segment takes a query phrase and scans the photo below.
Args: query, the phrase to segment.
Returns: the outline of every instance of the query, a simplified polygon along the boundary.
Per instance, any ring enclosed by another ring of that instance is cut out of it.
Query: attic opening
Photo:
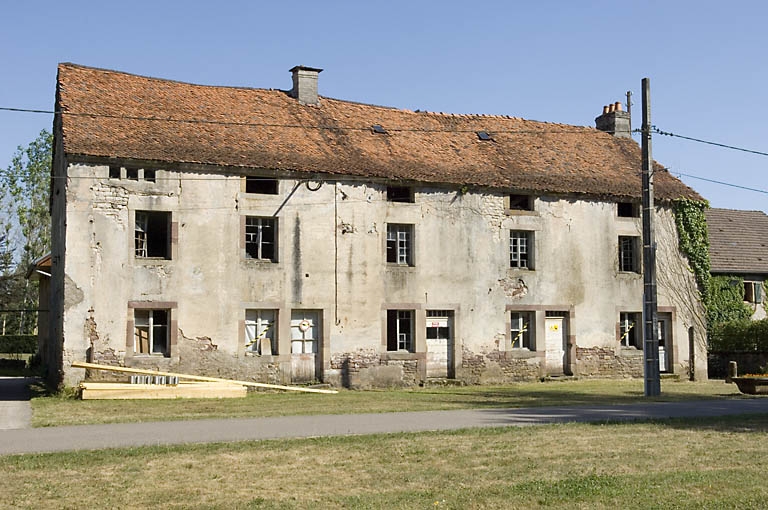
[[[640,210],[638,205],[630,202],[619,202],[617,205],[617,213],[619,217],[631,217],[635,218],[640,216]]]
[[[505,209],[510,210],[529,211],[533,211],[533,207],[534,201],[532,195],[510,193],[505,198]]]
[[[274,195],[278,194],[278,183],[277,179],[271,179],[253,176],[247,176],[246,179],[245,189],[246,193],[261,194],[269,194]]]
[[[413,203],[414,201],[414,197],[413,188],[406,186],[387,186],[386,193],[386,197],[388,202]]]

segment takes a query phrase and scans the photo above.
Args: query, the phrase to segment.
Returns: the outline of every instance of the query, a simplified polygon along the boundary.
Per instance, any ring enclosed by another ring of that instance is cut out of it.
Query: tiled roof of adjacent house
[[[509,116],[461,115],[420,112],[369,105],[321,97],[319,106],[303,105],[285,91],[196,85],[68,64],[60,64],[58,80],[64,151],[71,158],[81,156],[158,161],[169,165],[176,162],[365,177],[508,188],[524,191],[585,194],[595,196],[640,198],[641,153],[636,142],[591,128],[526,120]],[[699,195],[660,167],[655,174],[656,195],[660,200],[681,197],[700,199]],[[493,140],[480,141],[477,131],[487,131]],[[381,125],[388,134],[373,133],[372,125]]]
[[[768,273],[768,215],[761,211],[750,211],[723,209],[707,209],[706,214],[709,234],[711,267],[712,273]]]

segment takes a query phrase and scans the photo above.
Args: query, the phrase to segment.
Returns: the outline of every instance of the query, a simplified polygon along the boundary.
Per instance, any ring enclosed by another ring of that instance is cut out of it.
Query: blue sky
[[[755,1],[726,2],[700,1],[583,2],[563,1],[408,1],[366,2],[354,1],[230,2],[162,1],[103,2],[45,1],[3,3],[0,36],[0,107],[53,109],[56,65],[64,61],[202,84],[290,89],[290,67],[299,64],[323,68],[319,83],[320,95],[403,108],[448,112],[502,114],[552,122],[593,126],[604,104],[624,100],[627,89],[634,93],[633,128],[640,125],[640,84],[643,77],[651,78],[652,123],[667,132],[768,152],[768,128],[762,113],[767,109],[764,88],[768,80],[765,52],[768,47],[768,3]],[[714,147],[677,138],[653,136],[653,157],[673,171],[768,191],[768,157]],[[42,128],[51,128],[51,115],[0,111],[0,168],[7,168],[16,147],[30,142]],[[682,177],[716,207],[768,211],[768,195]]]

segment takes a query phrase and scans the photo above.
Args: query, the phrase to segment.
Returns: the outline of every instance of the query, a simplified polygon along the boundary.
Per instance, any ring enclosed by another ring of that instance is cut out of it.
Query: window
[[[639,217],[639,209],[638,205],[630,202],[621,202],[617,204],[617,213],[619,217]]]
[[[387,227],[386,259],[388,263],[413,266],[413,226],[402,224],[388,224]]]
[[[144,180],[148,182],[156,182],[156,170],[154,169],[144,169]]]
[[[135,256],[139,258],[148,258],[171,259],[171,212],[147,211],[136,211],[135,218]]]
[[[246,217],[245,234],[245,246],[247,258],[277,262],[277,257],[276,242],[277,222],[276,218],[252,217]]]
[[[386,193],[387,201],[393,202],[410,203],[414,203],[414,197],[412,188],[405,186],[387,186]]]
[[[533,232],[512,230],[510,233],[510,267],[514,268],[529,269],[533,269]]]
[[[262,178],[264,177],[246,176],[246,185],[245,189],[246,193],[263,194],[269,194],[274,195],[278,194],[278,182],[276,179]]]
[[[114,179],[120,179],[121,177],[121,167],[117,165],[110,165],[109,168],[109,178]]]
[[[620,344],[625,347],[634,347],[638,349],[642,349],[642,326],[641,313],[620,312]]]
[[[635,236],[619,236],[618,241],[619,271],[626,272],[640,272],[639,256],[638,255],[639,238]]]
[[[762,289],[762,282],[758,281],[748,281],[744,280],[744,301],[751,303],[758,303],[758,304],[763,302]]]
[[[405,350],[410,352],[414,352],[414,340],[413,336],[414,326],[414,310],[387,310],[387,350],[392,351]]]
[[[534,202],[532,196],[524,194],[510,194],[505,197],[505,209],[511,210],[528,211],[533,211],[533,206]]]
[[[319,312],[314,311],[294,310],[291,316],[291,354],[310,354],[317,353],[318,349],[318,339],[321,331],[319,317]]]
[[[169,310],[146,309],[134,310],[134,353],[137,354],[169,356],[169,344],[168,340],[169,327]]]
[[[277,354],[277,347],[276,322],[277,310],[251,309],[247,309],[245,323],[245,351],[261,355],[270,355]]]
[[[453,316],[453,310],[427,310],[426,315],[427,319],[426,336],[427,340],[434,339],[450,339],[450,322]]]
[[[511,326],[510,330],[511,348],[516,349],[524,349],[535,350],[533,342],[533,336],[531,333],[533,326],[534,313],[530,312],[511,312]]]
[[[126,169],[126,178],[129,180],[133,180],[138,181],[139,179],[139,172],[138,168],[134,168],[128,167]]]

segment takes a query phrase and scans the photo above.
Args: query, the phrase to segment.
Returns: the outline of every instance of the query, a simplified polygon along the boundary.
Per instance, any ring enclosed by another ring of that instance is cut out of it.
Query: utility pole
[[[659,360],[656,270],[656,248],[654,232],[654,206],[653,175],[651,149],[651,119],[650,96],[650,79],[645,77],[642,81],[642,141],[641,145],[642,153],[642,182],[643,266],[644,288],[643,298],[644,346],[644,388],[646,397],[660,395],[660,373]]]

